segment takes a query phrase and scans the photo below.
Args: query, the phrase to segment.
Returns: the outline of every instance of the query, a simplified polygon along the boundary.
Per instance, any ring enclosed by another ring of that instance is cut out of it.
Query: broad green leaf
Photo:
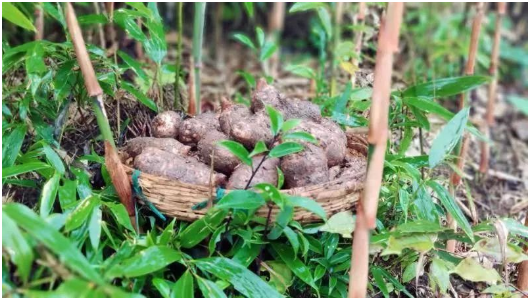
[[[218,142],[218,146],[219,145],[227,149],[244,163],[249,166],[252,166],[252,159],[250,158],[250,154],[246,148],[241,144],[237,142],[228,140],[225,140]]]
[[[266,42],[260,50],[260,55],[259,60],[261,61],[265,61],[271,57],[278,48],[278,47],[275,43],[271,42]]]
[[[252,2],[243,2],[245,10],[247,14],[250,18],[253,18],[254,16],[254,3]]]
[[[8,216],[19,226],[58,256],[60,260],[65,266],[87,279],[97,283],[103,283],[102,276],[95,271],[77,247],[50,225],[40,218],[28,207],[17,203],[3,205],[2,211]]]
[[[51,16],[55,19],[61,24],[63,28],[66,28],[66,25],[65,18],[62,11],[57,8],[60,7],[60,3],[43,2],[42,5],[43,8],[46,13]]]
[[[222,209],[257,209],[265,204],[265,199],[259,194],[253,191],[247,190],[235,190],[226,194],[216,205],[217,208]]]
[[[228,213],[226,210],[214,208],[210,209],[206,215],[200,219],[195,221],[183,230],[179,235],[180,244],[184,248],[191,248],[195,246],[203,240],[210,234],[216,230],[218,226],[222,223]]]
[[[29,172],[52,168],[51,167],[51,166],[45,163],[41,162],[29,162],[31,163],[19,164],[21,165],[16,165],[2,169],[2,179],[18,175]]]
[[[448,78],[438,79],[428,82],[420,84],[407,88],[403,93],[403,97],[418,97],[441,98],[455,95],[474,89],[490,81],[490,77],[472,75],[474,76],[467,76]]]
[[[284,206],[284,197],[274,185],[267,183],[260,183],[253,186],[256,188],[261,190],[264,197],[271,200],[282,209]]]
[[[46,218],[52,210],[57,195],[57,191],[59,186],[60,175],[57,171],[44,185],[42,189],[40,200],[40,215],[42,218]]]
[[[408,192],[402,188],[400,188],[398,193],[399,197],[400,205],[402,209],[404,217],[405,217],[405,224],[406,224],[408,217],[408,207],[410,203],[410,200]]]
[[[388,255],[395,254],[400,255],[403,249],[412,249],[419,252],[426,252],[434,248],[434,242],[437,238],[436,235],[430,234],[413,234],[409,235],[400,237],[390,236],[388,240],[387,248],[382,252],[382,255]]]
[[[414,297],[398,280],[387,271],[384,269],[380,267],[373,267],[379,269],[381,273],[398,291],[402,292],[408,296],[410,298],[414,298]]]
[[[291,270],[294,274],[304,282],[313,288],[318,292],[318,288],[316,285],[311,272],[310,268],[295,256],[291,248],[281,244],[273,243],[272,245],[274,250],[276,251],[282,260]]]
[[[292,133],[288,133],[282,136],[282,140],[295,140],[306,141],[315,144],[319,143],[318,142],[314,136],[306,132],[290,132]]]
[[[248,267],[254,260],[259,254],[261,249],[261,245],[255,244],[246,244],[241,247],[236,253],[233,257],[232,260],[246,267]]]
[[[517,109],[521,112],[528,116],[528,99],[523,98],[515,95],[511,95],[507,97],[507,100]]]
[[[89,216],[97,205],[101,202],[99,196],[92,195],[81,201],[78,205],[69,215],[66,221],[65,228],[66,232],[71,231],[81,226],[87,221]]]
[[[468,237],[474,242],[473,232],[469,223],[460,208],[455,202],[453,198],[445,188],[435,181],[429,180],[426,184],[437,194],[442,204],[455,220],[457,222],[458,226],[462,228]]]
[[[494,262],[503,264],[501,248],[498,237],[487,237],[483,239],[476,242],[472,249],[489,258]],[[506,249],[506,263],[519,263],[523,261],[528,260],[528,254],[523,253],[523,249],[517,246],[507,242]]]
[[[209,280],[199,277],[197,277],[197,282],[200,289],[202,293],[205,298],[227,298],[226,294],[223,291],[217,284]]]
[[[301,144],[293,142],[285,142],[281,144],[274,147],[269,153],[269,157],[274,157],[279,158],[284,156],[302,151],[305,148]]]
[[[2,168],[10,167],[14,164],[18,154],[19,154],[26,133],[27,127],[25,124],[22,124],[17,126],[13,129],[9,135],[3,137],[2,144]],[[2,174],[2,178],[8,177],[4,175],[6,174]],[[5,5],[5,2],[1,3]]]
[[[2,247],[7,253],[12,261],[17,267],[18,274],[25,283],[28,279],[34,257],[33,250],[16,224],[8,215],[2,212]]]
[[[100,240],[101,236],[102,222],[102,211],[99,204],[92,211],[92,213],[88,222],[89,238],[91,244],[94,250],[98,250]]]
[[[153,18],[153,14],[152,11],[145,6],[144,3],[140,2],[126,2],[126,4],[134,8],[139,12],[143,14],[146,18]]]
[[[282,170],[278,167],[276,167],[277,171],[277,172],[278,177],[277,188],[280,189],[283,187],[284,181],[284,174]]]
[[[417,262],[413,262],[405,267],[405,270],[403,271],[402,280],[403,283],[407,283],[416,277],[416,274]]]
[[[287,133],[288,132],[299,125],[301,123],[301,119],[289,119],[284,122],[281,128],[281,130],[283,133]]]
[[[258,46],[262,48],[265,42],[265,34],[262,28],[260,27],[256,27],[256,37],[258,42]]]
[[[455,266],[448,262],[438,258],[434,258],[432,261],[430,266],[429,279],[432,291],[438,289],[442,294],[446,293],[450,285],[450,271]]]
[[[33,31],[37,31],[33,24],[12,2],[2,2],[2,18],[7,20],[12,23],[25,29]]]
[[[469,108],[464,108],[451,119],[441,130],[438,135],[433,142],[429,154],[429,167],[433,168],[437,165],[451,152],[458,142],[462,136],[467,120],[469,112]]]
[[[140,63],[130,56],[121,50],[117,53],[122,59],[136,74],[136,75],[140,77],[143,81],[148,82],[149,80],[148,76],[143,69],[141,63]]]
[[[381,274],[381,269],[377,268],[370,268],[375,283],[385,298],[389,298],[389,293],[386,282],[383,277],[382,272]]]
[[[279,111],[278,111],[271,106],[267,105],[266,108],[271,124],[271,129],[273,136],[276,136],[279,132],[283,125],[283,118]]]
[[[165,298],[169,298],[170,296],[171,291],[171,287],[170,284],[172,283],[167,280],[160,278],[154,278],[152,281],[152,283],[159,292],[161,296]]]
[[[285,195],[288,204],[289,204],[296,207],[300,207],[305,209],[319,216],[320,217],[324,220],[326,220],[326,212],[319,203],[312,199],[304,197],[298,196]],[[350,218],[352,218],[350,213]]]
[[[143,44],[147,55],[160,67],[164,58],[167,54],[167,46],[165,38],[165,34],[163,24],[161,19],[158,14],[157,3],[153,2],[149,2],[148,7],[154,13],[152,14],[158,17],[148,19],[145,25],[148,29],[150,38],[146,40]]]
[[[251,39],[247,36],[243,34],[234,34],[233,37],[237,40],[251,48],[251,49],[256,50],[256,48],[254,44]]]
[[[86,14],[88,15],[84,15],[78,16],[78,21],[80,25],[86,25],[101,24],[105,24],[108,22],[107,17],[103,14]]]
[[[289,10],[289,13],[292,13],[314,9],[321,7],[325,7],[325,4],[321,2],[297,2],[293,4]]]
[[[268,151],[268,149],[264,142],[262,141],[258,141],[255,146],[253,150],[249,155],[249,157],[252,157],[258,154],[260,154],[264,152]]]
[[[414,136],[412,128],[413,127],[405,127],[405,128],[403,137],[400,142],[398,154],[400,155],[404,155],[410,146]]]
[[[293,249],[295,257],[298,253],[298,250],[300,246],[299,239],[298,241],[298,236],[290,227],[286,226],[283,231],[285,235],[289,241]]]
[[[221,240],[222,234],[226,231],[226,227],[222,226],[219,226],[212,235],[210,239],[208,248],[209,250],[210,255],[212,255],[214,254],[217,243]]]
[[[442,227],[436,222],[432,222],[428,220],[422,219],[418,219],[420,220],[416,220],[398,225],[395,231],[400,234],[405,233],[433,233],[440,232],[446,229]]]
[[[294,74],[305,78],[312,79],[316,78],[316,74],[314,70],[311,68],[307,66],[301,65],[288,65],[285,69],[285,70]]]
[[[332,26],[331,17],[329,11],[324,7],[319,7],[315,10],[317,10],[318,16],[321,22],[321,23],[325,30],[328,37],[328,39],[332,37]]]
[[[268,269],[262,266],[260,271],[268,271],[270,279],[268,283],[275,287],[277,291],[284,294],[287,289],[292,283],[292,272],[283,262],[277,261],[267,261]]]
[[[508,230],[509,230],[510,234],[522,236],[528,238],[528,227],[515,220],[511,218],[502,218],[501,220]]]
[[[51,166],[55,167],[54,168],[59,174],[64,175],[65,171],[65,168],[62,160],[56,152],[49,145],[45,144],[43,147],[43,151],[47,159]]]
[[[179,279],[174,285],[171,291],[171,298],[194,298],[194,278],[190,271],[188,269]]]
[[[139,252],[130,258],[126,259],[108,272],[115,276],[124,276],[128,278],[141,276],[152,273],[161,269],[174,262],[178,261],[182,258],[182,254],[178,251],[165,246],[152,246]]]
[[[343,211],[345,212],[340,212],[330,217],[323,226],[318,229],[321,231],[341,234],[345,238],[352,238],[352,233],[355,229],[355,218],[350,211]]]
[[[414,203],[414,207],[418,215],[421,219],[425,219],[434,222],[438,222],[438,213],[435,205],[432,198],[428,193],[424,185],[420,185],[416,182],[413,182],[413,196],[415,193],[416,197],[413,202]]]
[[[131,221],[127,211],[125,207],[122,203],[118,203],[106,202],[103,204],[108,207],[116,220],[119,224],[133,232],[135,231],[131,223]]]
[[[501,278],[496,270],[492,269],[488,269],[483,266],[472,257],[468,257],[460,262],[452,272],[458,275],[464,279],[475,282],[486,282],[490,284],[494,284],[502,280]]]
[[[133,95],[136,99],[149,108],[155,112],[158,112],[158,109],[156,103],[141,92],[135,87],[131,84],[125,81],[121,81],[121,87],[125,90]]]
[[[142,14],[135,14],[134,11],[126,9],[120,9],[114,12],[114,22],[124,29],[131,37],[143,44],[148,40],[146,36],[138,25],[136,21],[136,17],[142,16]]]
[[[208,258],[196,260],[194,262],[196,266],[204,272],[210,273],[223,280],[230,282],[234,287],[238,291],[245,296],[252,298],[271,298],[269,297],[279,298],[284,297],[262,280],[262,279],[240,264],[227,258],[217,257],[213,258]]]

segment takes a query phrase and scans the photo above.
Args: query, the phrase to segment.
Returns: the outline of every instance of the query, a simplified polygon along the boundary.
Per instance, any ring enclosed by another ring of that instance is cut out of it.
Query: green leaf
[[[121,87],[125,90],[133,95],[136,99],[149,108],[155,112],[159,112],[157,106],[154,101],[150,99],[145,95],[138,90],[138,88],[134,87],[132,84],[125,81],[121,81]]]
[[[256,82],[254,76],[248,72],[244,71],[238,71],[237,74],[241,75],[249,86],[252,88],[255,88],[256,86]]]
[[[281,144],[274,147],[269,153],[269,157],[274,157],[279,158],[284,156],[302,151],[305,148],[301,144],[293,142],[285,142]]]
[[[297,2],[289,9],[289,13],[292,13],[314,9],[321,7],[325,7],[325,4],[321,2]]]
[[[286,226],[283,231],[285,235],[289,241],[293,249],[295,257],[298,254],[298,250],[300,246],[300,243],[298,239],[298,236],[290,227]]]
[[[408,127],[405,127],[403,138],[402,137],[399,147],[398,155],[405,155],[406,152],[410,146],[414,136],[413,132],[412,127],[406,126]]]
[[[474,76],[467,76],[448,78],[438,79],[410,87],[403,91],[403,97],[418,97],[441,98],[455,95],[474,89],[490,81],[490,77],[472,75]]]
[[[17,126],[13,129],[9,135],[3,137],[2,144],[2,168],[10,167],[14,164],[19,153],[26,133],[27,127],[25,124],[22,124]],[[3,174],[2,173],[2,178],[8,177]],[[5,4],[6,2],[1,3]]]
[[[316,290],[314,291],[318,291],[318,287],[316,285],[311,272],[310,268],[297,258],[292,251],[292,249],[284,245],[276,243],[272,244],[274,250],[276,251],[282,260],[297,277],[310,286]]]
[[[223,291],[217,284],[209,280],[199,277],[197,277],[197,282],[200,289],[202,293],[205,298],[227,298],[226,294]]]
[[[15,222],[4,212],[2,212],[2,248],[5,249],[11,260],[17,267],[18,274],[23,281],[27,282],[31,269],[32,264],[34,259],[34,255],[31,247],[28,243],[25,237],[19,229]]]
[[[268,149],[267,147],[263,141],[258,141],[255,146],[253,150],[249,155],[249,157],[253,157],[254,156],[262,153],[268,151]]]
[[[284,174],[282,170],[278,167],[276,167],[277,171],[277,172],[278,177],[277,188],[280,189],[283,187],[284,181]]]
[[[101,226],[102,220],[102,212],[99,204],[93,209],[88,223],[89,237],[90,242],[94,250],[98,250],[101,234],[102,224]]]
[[[7,20],[12,23],[25,29],[33,31],[37,31],[33,24],[13,3],[9,2],[2,2],[2,18]]]
[[[143,15],[147,18],[152,18],[154,17],[152,11],[145,6],[144,3],[140,2],[126,2],[126,4],[134,8]]]
[[[132,37],[143,44],[146,44],[147,38],[140,27],[138,25],[136,21],[136,17],[142,16],[142,14],[135,14],[134,11],[126,9],[120,9],[114,12],[114,22],[121,27]]]
[[[321,22],[321,23],[325,30],[329,40],[330,37],[331,39],[332,33],[332,28],[331,17],[329,11],[324,7],[318,7],[317,10],[318,16]]]
[[[257,209],[265,204],[265,199],[259,194],[253,191],[245,190],[234,190],[225,195],[216,205],[217,208],[222,209]]]
[[[182,258],[182,254],[178,251],[165,246],[152,246],[137,253],[132,257],[125,260],[110,270],[108,272],[115,276],[124,276],[128,278],[141,276],[152,273],[161,269],[174,262],[178,261]]]
[[[417,262],[413,262],[405,267],[405,270],[403,271],[402,280],[403,283],[407,283],[416,277],[416,274]]]
[[[428,220],[422,219],[418,219],[420,220],[416,220],[398,225],[395,231],[400,234],[405,233],[435,233],[440,232],[446,229],[442,227],[436,222],[432,222]]]
[[[256,37],[258,42],[258,46],[262,48],[265,42],[265,34],[262,28],[258,26],[257,28],[256,26]]]
[[[230,282],[234,287],[238,291],[245,296],[251,298],[280,298],[284,297],[266,283],[259,277],[240,264],[227,258],[217,257],[212,258],[208,258],[196,260],[194,262],[196,266],[204,272],[207,272],[212,274],[223,280]]]
[[[282,136],[282,140],[297,140],[306,141],[311,143],[316,144],[318,143],[317,139],[312,135],[306,132],[290,132],[292,133],[288,133]]]
[[[42,191],[40,199],[40,215],[42,218],[46,218],[52,210],[56,197],[60,179],[60,175],[57,171],[44,185]]]
[[[408,208],[410,201],[409,195],[407,191],[401,188],[400,187],[398,194],[399,194],[399,198],[401,209],[402,207],[403,214],[405,218],[405,224],[406,224],[408,216]]]
[[[307,66],[301,65],[288,65],[285,69],[285,70],[294,74],[305,78],[312,79],[316,78],[316,74],[315,71],[311,68]]]
[[[430,180],[425,184],[428,186],[434,191],[435,191],[439,198],[442,204],[455,220],[457,222],[458,226],[462,228],[468,237],[474,242],[473,232],[469,223],[460,208],[455,202],[453,198],[445,188],[435,181]]]
[[[213,255],[215,251],[216,245],[221,239],[222,235],[226,230],[226,227],[222,226],[219,226],[212,235],[210,239],[208,248],[209,250],[210,255]]]
[[[66,220],[65,226],[65,230],[68,232],[73,230],[81,226],[87,221],[89,216],[97,205],[101,202],[99,196],[92,195],[81,201],[77,206],[68,216]]]
[[[389,292],[386,283],[381,272],[381,269],[377,268],[371,268],[371,272],[375,282],[377,286],[382,293],[385,298],[389,298]]]
[[[228,150],[237,157],[244,163],[249,166],[252,166],[252,159],[250,158],[250,154],[246,148],[241,144],[237,142],[228,140],[225,140],[218,142],[218,145],[227,149]]]
[[[259,254],[261,250],[261,245],[257,244],[246,244],[241,247],[232,258],[234,261],[246,267],[248,267],[255,259]]]
[[[119,224],[133,232],[135,231],[131,223],[131,221],[127,211],[125,207],[122,203],[118,203],[106,202],[103,204],[108,207],[116,220]]]
[[[446,293],[450,285],[450,271],[455,266],[448,262],[438,258],[434,258],[432,261],[430,266],[429,279],[431,287],[435,291],[437,286],[439,290],[442,294],[446,294]]]
[[[121,50],[116,53],[120,56],[120,57],[136,74],[136,75],[140,77],[143,81],[148,82],[149,80],[148,76],[143,69],[141,63],[140,63],[130,56]]]
[[[351,212],[352,211],[343,211],[345,212],[340,212],[332,216],[328,219],[324,225],[319,228],[319,231],[341,234],[343,238],[351,238],[351,235],[355,228],[355,219]]]
[[[434,248],[434,242],[436,239],[436,235],[430,234],[413,234],[409,235],[400,237],[390,236],[388,240],[387,247],[382,253],[381,255],[388,255],[395,254],[400,255],[403,249],[412,249],[419,252],[426,252]]]
[[[289,204],[296,207],[300,207],[305,209],[317,215],[323,219],[324,220],[326,220],[326,212],[319,203],[312,199],[305,197],[297,196],[285,195],[286,198],[288,203]],[[351,219],[351,215],[350,213],[350,217]]]
[[[194,278],[190,271],[188,269],[179,279],[174,285],[171,291],[171,298],[194,298]]]
[[[402,292],[411,298],[415,298],[414,297],[398,280],[387,271],[385,269],[378,267],[373,267],[379,269],[379,272],[380,270],[382,276],[386,277],[387,279],[397,290]]]
[[[429,153],[429,167],[433,168],[437,165],[451,152],[458,142],[462,136],[467,120],[469,112],[469,108],[464,108],[451,119],[441,130],[438,135],[433,142],[431,149]]]
[[[270,268],[268,269],[262,266],[260,271],[268,271],[270,279],[268,283],[275,287],[277,291],[284,294],[287,289],[292,283],[292,272],[283,262],[277,261],[267,261],[266,263]]]
[[[184,248],[191,248],[197,245],[203,240],[210,234],[215,231],[222,222],[228,213],[226,210],[215,208],[210,209],[206,215],[200,219],[195,221],[183,230],[179,235],[180,244]]]
[[[278,47],[275,43],[271,42],[266,42],[260,50],[260,55],[259,59],[260,61],[264,61],[271,57],[278,48]]]
[[[148,29],[150,38],[143,43],[147,55],[159,66],[161,66],[163,60],[167,53],[167,46],[165,38],[165,34],[163,25],[162,20],[159,15],[156,7],[157,3],[153,2],[149,2],[148,7],[153,13],[153,15],[158,17],[148,19],[144,26]]]
[[[504,263],[502,255],[501,247],[499,243],[499,239],[496,237],[487,237],[483,239],[476,242],[472,249],[488,257],[492,261],[496,263]],[[528,260],[528,255],[523,252],[523,249],[517,246],[507,242],[505,250],[506,262],[509,263],[519,263],[523,261]]]
[[[528,116],[528,100],[524,98],[515,95],[511,95],[507,97],[507,100],[518,110]]]
[[[299,125],[301,123],[301,119],[289,119],[284,122],[281,128],[281,130],[283,133],[287,133],[288,132]]]
[[[237,40],[251,48],[251,49],[256,50],[256,48],[254,44],[251,39],[247,36],[243,34],[234,34],[233,37]]]
[[[56,152],[49,145],[45,144],[43,148],[44,153],[48,161],[55,169],[59,174],[64,175],[65,171],[65,168],[62,160]]]
[[[511,218],[502,218],[501,220],[508,230],[509,230],[510,234],[522,236],[528,238],[528,227],[515,220]]]
[[[31,163],[19,164],[21,165],[16,165],[2,169],[2,179],[6,178],[11,177],[25,173],[30,172],[46,169],[50,168],[50,165],[47,164],[42,162],[29,162]]]
[[[108,22],[107,17],[103,14],[88,14],[86,15],[82,15],[78,17],[78,21],[80,25],[86,25],[101,24],[105,24]]]
[[[482,266],[481,264],[471,257],[468,257],[460,262],[452,272],[453,273],[457,274],[464,279],[475,282],[486,282],[490,284],[494,284],[502,280],[501,278],[496,270],[492,269],[488,269]]]
[[[162,297],[167,298],[171,297],[170,296],[171,289],[169,281],[161,278],[154,278],[152,281],[152,283],[159,292],[160,293]]]
[[[244,2],[244,7],[247,14],[250,18],[253,18],[254,16],[254,3],[252,2]]]
[[[19,226],[58,256],[60,260],[65,266],[87,279],[97,283],[103,283],[101,275],[96,272],[77,247],[50,225],[40,218],[28,207],[17,203],[11,203],[3,206],[2,211],[8,216]]]
[[[271,129],[273,136],[276,136],[279,132],[283,125],[283,118],[281,114],[275,109],[271,106],[267,105],[266,108],[267,111],[270,119],[271,125]]]

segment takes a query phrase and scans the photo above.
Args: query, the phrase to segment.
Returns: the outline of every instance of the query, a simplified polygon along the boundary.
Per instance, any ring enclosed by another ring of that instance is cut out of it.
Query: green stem
[[[179,2],[177,6],[177,13],[178,17],[177,22],[178,38],[177,47],[176,68],[175,91],[175,99],[174,108],[183,109],[182,100],[180,96],[180,74],[182,54],[182,46],[183,24],[182,12],[183,10],[183,3]]]
[[[196,106],[196,113],[199,114],[201,113],[201,105],[200,101],[201,97],[200,90],[201,83],[200,78],[200,71],[202,63],[202,53],[203,35],[205,19],[206,2],[199,2],[195,4],[194,26],[193,39],[193,47],[194,69],[195,75],[194,82],[195,86]]]
[[[109,124],[108,119],[103,106],[103,102],[102,95],[92,97],[92,102],[91,104],[93,108],[96,117],[97,123],[104,140],[108,141],[115,149],[116,147],[114,141],[113,135]]]

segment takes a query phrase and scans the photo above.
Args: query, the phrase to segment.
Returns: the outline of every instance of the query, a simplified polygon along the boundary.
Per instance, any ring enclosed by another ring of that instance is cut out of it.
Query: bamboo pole
[[[355,70],[358,68],[360,60],[362,46],[363,30],[354,31],[355,40],[354,41],[355,49],[355,53],[357,57],[352,57],[352,65],[354,66]],[[365,14],[366,6],[366,2],[359,2],[359,10],[356,17],[356,25],[364,25]],[[351,75],[351,82],[352,88],[355,87],[356,77],[356,71]]]
[[[273,42],[279,46],[279,42],[282,30],[283,31],[285,15],[285,2],[274,2],[272,10],[270,14],[268,23],[269,27],[268,29],[270,38],[272,38]],[[270,75],[274,78],[278,75],[279,69],[280,49],[278,49],[271,57],[269,61],[269,67]]]
[[[343,2],[337,2],[335,6],[334,23],[333,36],[332,51],[331,55],[332,59],[331,64],[331,73],[330,92],[330,96],[334,97],[337,93],[337,78],[338,74],[337,69],[338,64],[337,61],[338,59],[336,55],[336,51],[340,42],[341,34],[341,29],[344,4]]]
[[[35,22],[35,26],[36,30],[35,35],[35,40],[42,40],[44,35],[44,25],[45,27],[44,20],[44,12],[42,6],[42,2],[38,4],[40,5],[35,6],[35,16],[36,14]]]
[[[194,75],[195,93],[196,101],[195,105],[196,113],[199,114],[201,113],[201,92],[200,94],[201,82],[200,76],[202,65],[202,53],[203,37],[205,20],[205,16],[206,2],[196,2],[195,5],[194,26],[193,31],[193,43]]]
[[[497,11],[493,44],[492,49],[490,62],[489,73],[492,78],[492,80],[489,86],[487,107],[486,112],[485,121],[482,125],[484,134],[489,137],[490,135],[490,127],[494,125],[494,108],[495,104],[498,80],[498,67],[500,44],[501,34],[502,18],[506,11],[506,3],[499,2],[497,5]],[[479,172],[483,174],[487,173],[489,166],[489,146],[487,142],[481,142],[481,159],[479,168]]]
[[[174,108],[178,108],[180,110],[184,110],[184,104],[181,98],[180,87],[180,77],[182,61],[182,51],[183,29],[183,3],[179,2],[177,6],[177,30],[178,34],[177,47],[176,63],[175,65],[176,69],[175,88],[175,99]]]
[[[361,200],[358,205],[355,232],[352,244],[351,266],[348,297],[365,298],[368,279],[368,255],[370,230],[375,228],[375,223],[385,155],[388,135],[388,122],[389,102],[391,87],[391,78],[394,53],[398,51],[399,32],[403,13],[403,2],[393,2],[388,4],[387,14],[381,26],[378,38],[378,47],[376,58],[375,77],[372,100],[368,138],[369,146],[369,162],[367,172],[366,181]]]
[[[480,2],[476,4],[476,13],[473,20],[470,45],[469,47],[468,58],[463,75],[473,75],[474,71],[477,52],[480,32],[481,28],[484,11],[484,4]],[[458,156],[456,164],[458,169],[463,172],[466,154],[469,147],[469,137],[467,133],[465,133],[460,144],[457,148],[456,153]],[[461,177],[457,172],[453,172],[450,181],[450,190],[451,194],[455,195],[456,187],[461,183]],[[467,104],[467,93],[464,92],[460,95],[459,108],[461,111]],[[456,246],[456,240],[447,240],[446,249],[449,252],[454,253]],[[456,222],[449,213],[447,219],[448,227],[449,227],[456,231]]]
[[[136,228],[136,222],[134,205],[132,197],[132,193],[128,178],[116,152],[114,141],[112,133],[105,110],[103,100],[103,92],[97,80],[95,72],[91,61],[73,8],[70,3],[66,3],[66,19],[67,25],[77,58],[78,63],[82,73],[87,91],[92,100],[92,104],[99,128],[105,141],[105,163],[109,172],[112,181],[120,200],[126,208],[134,228]]]
[[[197,104],[195,92],[196,92],[194,81],[195,82],[194,74],[196,74],[193,72],[189,72],[188,83],[188,90],[189,96],[188,105],[188,109],[187,113],[191,116],[195,116],[197,113],[196,102]],[[192,56],[191,58],[190,56],[190,66],[193,66],[194,61]]]

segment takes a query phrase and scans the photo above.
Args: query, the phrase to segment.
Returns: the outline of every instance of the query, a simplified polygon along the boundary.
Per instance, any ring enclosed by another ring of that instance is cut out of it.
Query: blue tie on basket
[[[216,189],[216,196],[214,200],[213,199],[213,204],[215,204],[223,197],[225,193],[225,189],[218,187]],[[192,206],[192,210],[198,210],[202,209],[206,207],[208,203],[208,200],[205,200]]]
[[[139,170],[134,170],[132,176],[133,186],[133,190],[136,196],[140,198],[144,203],[146,203],[150,210],[159,218],[164,221],[166,221],[166,217],[151,203],[143,193],[141,187],[139,183],[139,177],[141,173]]]

